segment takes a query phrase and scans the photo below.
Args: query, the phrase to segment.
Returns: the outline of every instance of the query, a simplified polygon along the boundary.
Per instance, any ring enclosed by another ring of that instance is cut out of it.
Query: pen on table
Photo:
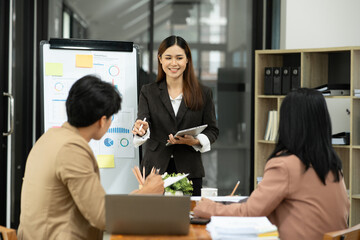
[[[143,127],[143,125],[142,123],[139,129],[140,132]],[[146,117],[142,120],[145,121],[146,121]]]
[[[229,195],[232,196],[233,196],[240,183],[240,181],[238,181],[233,190],[231,194]]]

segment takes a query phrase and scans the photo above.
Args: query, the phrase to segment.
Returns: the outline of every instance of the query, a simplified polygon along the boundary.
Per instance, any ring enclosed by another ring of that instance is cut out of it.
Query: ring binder
[[[291,70],[291,89],[293,90],[297,89],[301,87],[300,76],[300,67],[292,67]]]
[[[264,84],[264,94],[267,95],[272,95],[273,93],[273,68],[271,67],[265,67],[265,71]]]

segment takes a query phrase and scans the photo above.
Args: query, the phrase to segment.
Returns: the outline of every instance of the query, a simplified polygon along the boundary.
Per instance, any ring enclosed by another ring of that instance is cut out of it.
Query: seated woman
[[[265,167],[263,179],[245,203],[225,205],[203,198],[194,209],[194,214],[199,217],[208,218],[212,216],[267,216],[271,222],[278,227],[279,234],[281,240],[306,239],[322,239],[323,233],[347,228],[347,223],[350,203],[347,194],[342,172],[342,164],[331,143],[331,123],[325,100],[321,93],[315,90],[303,88],[289,93],[281,104],[278,141],[273,152],[268,159]]]

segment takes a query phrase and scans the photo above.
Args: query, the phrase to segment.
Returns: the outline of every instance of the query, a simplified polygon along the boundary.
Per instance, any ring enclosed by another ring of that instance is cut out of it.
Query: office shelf
[[[351,196],[353,197],[351,198],[355,199],[359,199],[360,201],[360,194],[355,194]]]
[[[271,144],[276,144],[276,142],[274,141],[262,140],[258,140],[258,143],[262,143]]]

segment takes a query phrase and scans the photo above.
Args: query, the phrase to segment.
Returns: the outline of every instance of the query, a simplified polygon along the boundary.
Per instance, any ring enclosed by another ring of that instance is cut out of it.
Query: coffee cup
[[[216,188],[201,188],[201,197],[214,197],[218,195],[218,189]]]

